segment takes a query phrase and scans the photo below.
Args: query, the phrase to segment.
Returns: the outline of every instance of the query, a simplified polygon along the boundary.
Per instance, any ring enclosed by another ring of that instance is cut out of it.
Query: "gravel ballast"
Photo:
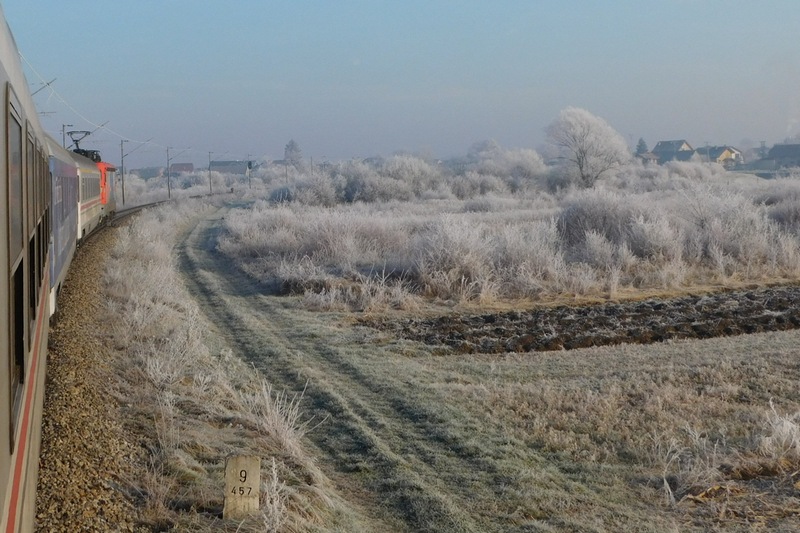
[[[50,331],[49,351],[37,498],[36,520],[39,531],[137,531],[137,510],[122,491],[127,477],[134,476],[137,448],[126,436],[117,411],[117,404],[111,389],[114,379],[109,362],[110,352],[104,348],[101,328],[103,305],[98,301],[106,253],[113,244],[115,231],[110,227],[81,247],[76,255],[66,283],[59,298],[60,309],[58,322]]]

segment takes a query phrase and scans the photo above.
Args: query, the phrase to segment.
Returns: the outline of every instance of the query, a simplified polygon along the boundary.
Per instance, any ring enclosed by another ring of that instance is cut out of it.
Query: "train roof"
[[[16,42],[5,18],[2,6],[0,6],[0,79],[10,82],[15,96],[21,106],[24,117],[30,124],[37,138],[42,139],[44,135],[44,130],[41,125],[37,111],[25,76]]]
[[[47,133],[46,137],[49,155],[63,161],[71,161],[83,165],[94,165],[91,159],[66,149],[62,147],[60,142]]]

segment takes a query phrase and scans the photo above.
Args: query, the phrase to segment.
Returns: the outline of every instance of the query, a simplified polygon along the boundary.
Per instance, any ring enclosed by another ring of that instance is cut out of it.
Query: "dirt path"
[[[273,381],[275,385],[304,395],[305,409],[318,427],[309,435],[329,463],[329,475],[339,483],[339,489],[362,504],[362,513],[388,530],[433,531],[486,531],[485,525],[470,516],[469,496],[462,488],[476,482],[457,473],[470,471],[492,476],[493,466],[468,450],[460,450],[438,430],[446,422],[418,404],[409,402],[409,385],[396,375],[380,379],[370,373],[370,357],[365,347],[357,348],[323,314],[298,311],[286,299],[263,294],[263,289],[230,265],[226,259],[214,251],[219,216],[196,226],[183,244],[181,264],[192,292],[223,336],[225,342]],[[482,494],[481,499],[497,497],[490,494]]]
[[[320,451],[328,474],[350,501],[360,502],[361,511],[379,530],[438,531],[506,531],[511,524],[497,519],[514,514],[504,497],[507,473],[478,446],[450,435],[451,415],[442,410],[444,400],[426,389],[424,380],[413,378],[414,363],[403,359],[404,370],[393,372],[384,355],[373,351],[353,337],[358,331],[340,328],[325,313],[309,313],[295,308],[292,299],[267,295],[263,288],[241,273],[214,249],[222,212],[196,226],[183,243],[180,263],[190,289],[228,346],[266,375],[277,387],[304,394],[303,406],[318,427],[308,435]]]

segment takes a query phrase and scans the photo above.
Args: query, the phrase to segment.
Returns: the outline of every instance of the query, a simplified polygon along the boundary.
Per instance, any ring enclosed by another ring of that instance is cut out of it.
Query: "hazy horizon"
[[[120,140],[125,138],[126,166],[164,166],[167,146],[178,156],[171,160],[203,166],[212,159],[282,158],[284,146],[292,138],[316,161],[387,155],[401,150],[444,158],[465,154],[473,143],[491,139],[508,148],[538,148],[545,139],[544,129],[566,106],[582,107],[603,118],[633,147],[641,136],[651,148],[660,140],[686,139],[694,146],[767,142],[768,146],[800,133],[800,43],[793,37],[800,14],[800,3],[784,0],[759,3],[683,0],[643,3],[630,0],[594,5],[582,2],[370,1],[273,3],[250,0],[198,4],[187,0],[105,3],[82,0],[66,3],[2,0],[3,10],[25,60],[27,73],[45,129],[60,139],[63,124],[90,131],[107,122],[82,144],[102,151],[108,161],[119,162]],[[139,149],[137,141],[153,140]]]

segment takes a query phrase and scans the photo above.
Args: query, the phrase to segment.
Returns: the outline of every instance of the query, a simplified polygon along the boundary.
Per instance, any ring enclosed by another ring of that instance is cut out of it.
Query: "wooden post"
[[[223,519],[241,520],[254,513],[258,512],[259,508],[260,494],[260,457],[252,456],[233,456],[226,461],[225,476],[225,493],[223,513]]]

